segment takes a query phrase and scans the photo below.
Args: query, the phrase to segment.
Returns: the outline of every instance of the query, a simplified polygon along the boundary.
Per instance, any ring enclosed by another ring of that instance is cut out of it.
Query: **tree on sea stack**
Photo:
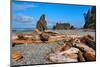
[[[47,29],[47,23],[45,19],[45,14],[43,14],[40,18],[37,23],[36,28],[37,29],[40,31],[48,30]]]

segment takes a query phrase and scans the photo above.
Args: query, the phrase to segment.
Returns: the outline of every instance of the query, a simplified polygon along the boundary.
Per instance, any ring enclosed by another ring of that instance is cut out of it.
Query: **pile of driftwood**
[[[17,45],[20,44],[27,44],[36,43],[49,42],[54,42],[59,40],[63,40],[65,37],[65,36],[55,31],[51,31],[45,30],[47,31],[42,32],[38,30],[36,30],[31,34],[20,34],[12,36],[12,44],[13,48],[17,43]],[[21,59],[23,58],[21,57],[23,57],[21,53],[17,51],[13,51],[12,54],[11,58],[15,61],[17,61]]]
[[[64,35],[55,31],[49,31],[47,30],[43,32],[38,31],[40,30],[36,30],[31,34],[20,34],[13,36],[12,37],[12,46],[16,45],[17,44],[25,44],[36,43],[47,42],[51,42],[60,41],[58,40],[64,41],[64,44],[63,45],[56,48],[54,49],[56,50],[51,51],[47,56],[48,60],[54,63],[58,63],[69,62],[75,62],[90,61],[95,61],[96,59],[96,55],[95,50],[96,52],[96,46],[95,37],[91,36],[92,35],[80,36],[72,35],[68,35],[68,39],[66,39]],[[12,54],[12,59],[16,61],[22,59],[23,56],[22,56],[20,52],[16,51],[13,51]]]
[[[12,37],[12,42],[13,46],[17,44],[26,44],[35,43],[48,42],[54,42],[60,40],[62,40],[66,37],[64,35],[59,33],[55,31],[51,31],[47,30],[43,32],[39,31],[40,30],[36,30],[31,34],[18,34],[17,36],[17,34],[13,36]]]
[[[90,61],[95,61],[96,59],[96,52],[95,54],[96,49],[96,45],[95,38],[94,37],[90,35],[85,35],[87,36],[77,37],[72,37],[68,40],[64,40],[64,44],[65,45],[61,46],[58,47],[54,49],[56,50],[52,50],[47,56],[47,59],[52,62],[55,63],[71,62],[75,62]]]

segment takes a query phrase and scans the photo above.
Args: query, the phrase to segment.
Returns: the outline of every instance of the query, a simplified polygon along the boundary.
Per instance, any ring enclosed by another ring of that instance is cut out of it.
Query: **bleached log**
[[[96,55],[95,50],[94,50],[86,45],[84,44],[78,44],[74,46],[78,48],[83,52],[83,54],[84,58],[88,61],[92,61],[96,60]]]
[[[21,53],[17,51],[13,51],[12,54],[11,58],[15,61],[17,61],[23,58],[22,54]]]
[[[60,52],[58,51],[59,52],[50,53],[48,57],[50,61],[54,62],[54,63],[67,62],[78,62],[77,57],[78,57],[77,54],[79,50],[76,48],[73,47],[68,50]]]

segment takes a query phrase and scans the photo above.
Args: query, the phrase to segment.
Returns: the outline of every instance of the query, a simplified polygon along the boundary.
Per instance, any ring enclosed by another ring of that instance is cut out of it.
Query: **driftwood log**
[[[21,53],[17,51],[13,51],[12,54],[11,58],[15,61],[17,61],[23,58],[22,54]]]
[[[40,32],[40,31],[36,29],[32,34],[20,34],[15,36],[17,37],[13,36],[12,37],[12,42],[13,46],[17,44],[21,44],[30,43],[35,43],[48,42],[53,42],[61,40],[62,40],[66,37],[64,35],[59,33],[55,31],[49,31],[47,30],[43,32]]]
[[[58,51],[54,53],[50,53],[48,56],[49,61],[54,62],[52,63],[57,63],[70,62],[78,62],[77,57],[79,56],[77,54],[79,50],[77,48],[73,48],[73,47],[65,51],[59,52],[61,51]]]
[[[81,40],[84,38],[83,36],[81,39],[80,38],[78,39],[77,37],[73,42],[73,46],[79,49],[80,51],[82,51],[84,57],[86,61],[95,61],[96,60],[96,53],[95,53],[95,50],[93,49],[93,47],[91,47],[89,45],[91,45],[91,43],[86,43],[86,42],[83,42],[87,40],[87,41],[90,41],[90,40],[88,40],[87,38],[86,39],[84,39],[84,41]],[[92,44],[92,45],[96,45],[96,44]],[[85,36],[86,37],[86,36]]]
[[[49,60],[55,63],[64,62],[77,62],[80,61],[78,62],[87,61],[95,61],[96,59],[96,54],[94,48],[93,50],[93,46],[92,46],[87,46],[90,44],[91,45],[91,43],[92,43],[92,45],[96,45],[94,39],[92,36],[88,35],[82,37],[78,37],[72,38],[68,40],[64,40],[64,45],[63,45],[60,47],[56,48],[56,50],[52,52],[48,55]],[[87,41],[90,42],[88,41],[93,41],[90,43],[87,43]],[[93,43],[92,42],[93,42],[95,43]]]
[[[81,42],[84,43],[95,50],[96,50],[96,45],[95,38],[94,37],[90,35],[85,35],[87,36],[84,36],[81,38],[80,39]]]
[[[44,32],[40,34],[40,40],[44,42],[47,41],[48,41],[48,40],[50,36],[48,33],[44,33]]]

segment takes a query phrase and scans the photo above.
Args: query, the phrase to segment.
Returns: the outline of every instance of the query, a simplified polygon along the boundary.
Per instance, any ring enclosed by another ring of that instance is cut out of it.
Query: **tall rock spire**
[[[48,30],[47,29],[47,23],[45,19],[45,15],[43,14],[40,18],[37,23],[36,28],[37,29],[40,31]]]

